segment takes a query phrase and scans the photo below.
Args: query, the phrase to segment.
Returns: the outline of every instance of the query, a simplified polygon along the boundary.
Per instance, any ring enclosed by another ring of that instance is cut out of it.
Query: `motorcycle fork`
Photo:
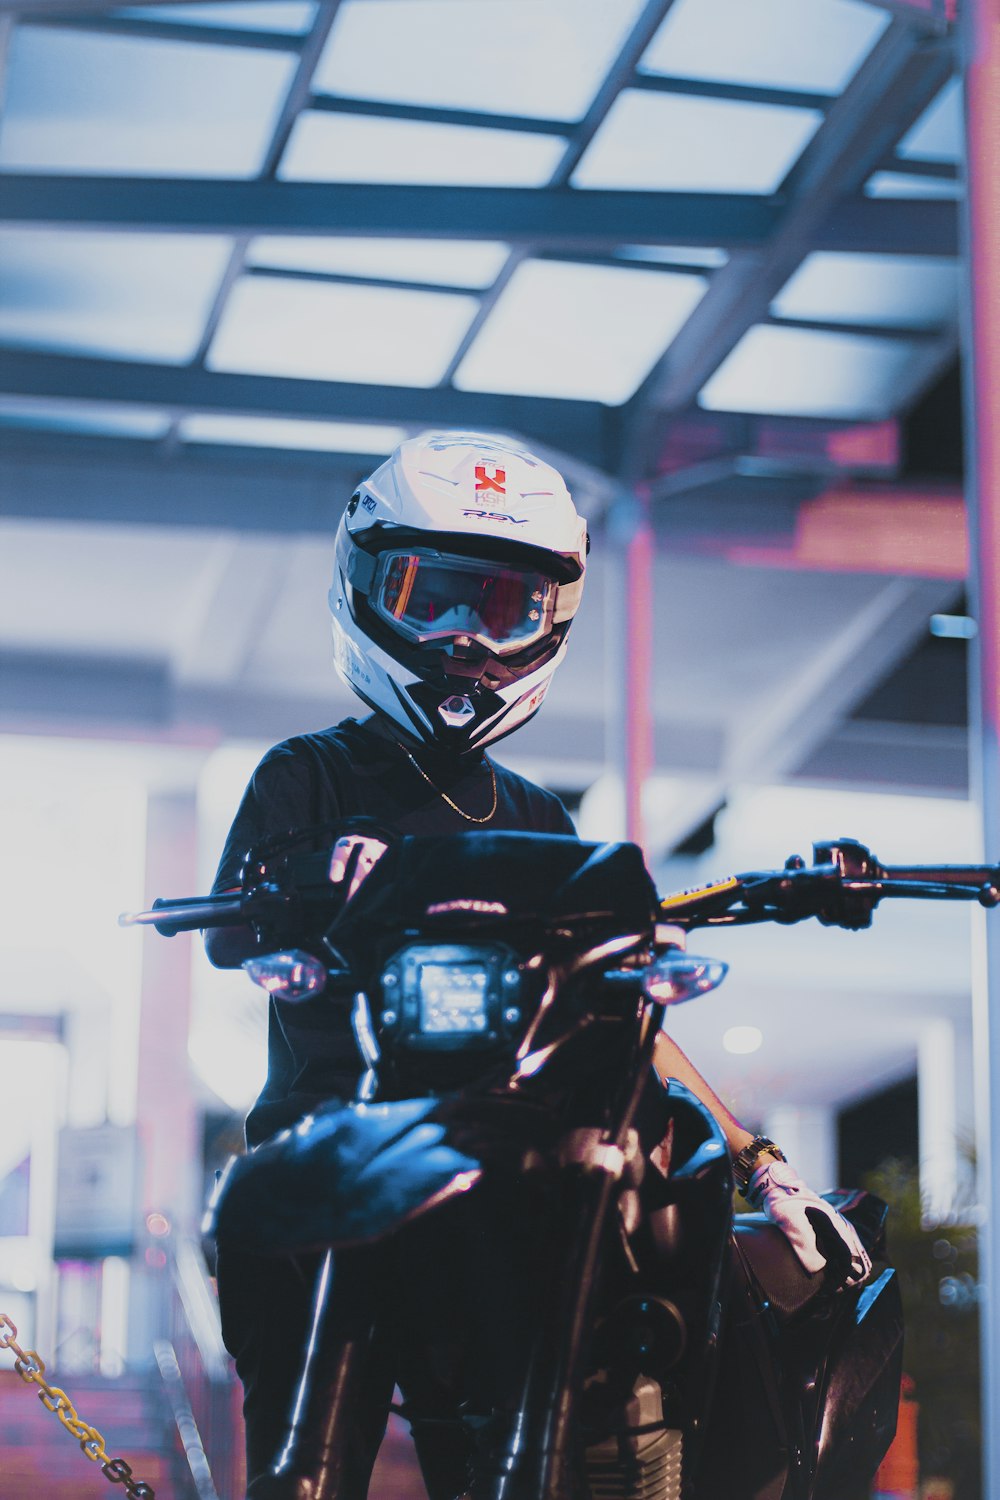
[[[378,1353],[374,1342],[375,1308],[373,1268],[357,1252],[338,1252],[327,1251],[317,1280],[311,1331],[285,1443],[272,1471],[275,1481],[286,1483],[289,1500],[364,1500],[389,1407],[393,1383],[391,1366],[380,1380]]]
[[[610,1217],[616,1201],[617,1182],[604,1173],[599,1177],[585,1177],[576,1182],[576,1209],[564,1217],[569,1227],[552,1259],[559,1272],[551,1304],[541,1326],[524,1383],[522,1396],[503,1451],[497,1457],[485,1488],[478,1482],[473,1492],[477,1500],[578,1500],[580,1481],[573,1438],[575,1416]]]
[[[495,1459],[487,1487],[474,1486],[476,1500],[579,1500],[580,1481],[575,1422],[604,1256],[619,1195],[619,1175],[607,1164],[592,1164],[587,1171],[564,1167],[562,1181],[572,1185],[575,1202],[563,1221],[569,1226],[551,1263],[561,1270],[548,1314],[543,1319],[505,1450]],[[629,1086],[617,1106],[607,1142],[623,1153],[646,1085],[656,1039],[666,1012],[662,1005],[647,1006],[637,997],[636,1040]]]

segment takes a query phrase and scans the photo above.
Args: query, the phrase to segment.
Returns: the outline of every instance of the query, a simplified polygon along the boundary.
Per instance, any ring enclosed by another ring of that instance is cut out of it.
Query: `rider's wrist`
[[[770,1158],[777,1161],[786,1162],[787,1158],[773,1140],[763,1135],[754,1137],[733,1159],[732,1166],[734,1184],[744,1198],[746,1198],[751,1180],[761,1163],[761,1158]]]

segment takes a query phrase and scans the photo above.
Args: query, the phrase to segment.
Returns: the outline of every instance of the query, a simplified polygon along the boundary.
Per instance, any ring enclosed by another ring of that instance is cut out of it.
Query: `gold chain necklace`
[[[443,791],[435,783],[419,764],[408,748],[404,747],[405,753],[414,768],[428,785],[464,820],[477,824],[484,824],[490,821],[496,812],[498,804],[498,790],[495,769],[492,763],[487,759],[492,782],[492,805],[486,816],[480,817],[466,812],[460,807]]]

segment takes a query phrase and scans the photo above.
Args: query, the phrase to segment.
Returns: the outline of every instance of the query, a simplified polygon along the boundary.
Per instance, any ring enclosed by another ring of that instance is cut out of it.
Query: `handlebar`
[[[249,919],[245,895],[241,892],[222,895],[192,898],[156,899],[150,910],[133,913],[125,912],[118,916],[118,926],[151,925],[161,936],[172,936],[184,931],[246,924]]]
[[[1000,905],[1000,866],[974,865],[882,866],[866,847],[851,838],[813,845],[813,863],[808,865],[798,856],[789,857],[782,869],[745,872],[663,898],[659,905],[660,920],[685,929],[772,921],[787,925],[814,916],[823,924],[854,930],[870,927],[874,910],[883,899],[898,898],[977,901],[986,908]],[[151,925],[164,937],[195,929],[243,925],[287,910],[296,900],[343,899],[343,890],[317,879],[321,864],[308,864],[306,881],[292,886],[278,878],[245,885],[241,890],[211,896],[154,901],[151,910],[120,915],[120,926]]]
[[[781,871],[749,871],[694,890],[666,897],[659,907],[665,920],[689,930],[696,927],[743,924],[767,921],[789,924],[814,916],[824,924],[856,931],[870,926],[874,910],[883,899],[896,898],[977,901],[988,908],[1000,904],[1000,866],[943,865],[929,866],[882,866],[864,845],[846,838],[813,846],[813,865],[796,856],[790,857]]]

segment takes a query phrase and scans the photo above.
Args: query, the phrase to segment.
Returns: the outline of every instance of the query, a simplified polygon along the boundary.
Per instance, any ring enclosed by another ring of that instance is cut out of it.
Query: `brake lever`
[[[783,872],[762,874],[758,881],[744,877],[744,899],[751,910],[768,906],[767,918],[781,924],[792,924],[813,916],[823,925],[861,931],[871,926],[873,913],[882,896],[885,871],[866,847],[856,840],[844,838],[834,842],[813,844],[813,864],[808,867],[801,856],[795,855],[786,860]]]

